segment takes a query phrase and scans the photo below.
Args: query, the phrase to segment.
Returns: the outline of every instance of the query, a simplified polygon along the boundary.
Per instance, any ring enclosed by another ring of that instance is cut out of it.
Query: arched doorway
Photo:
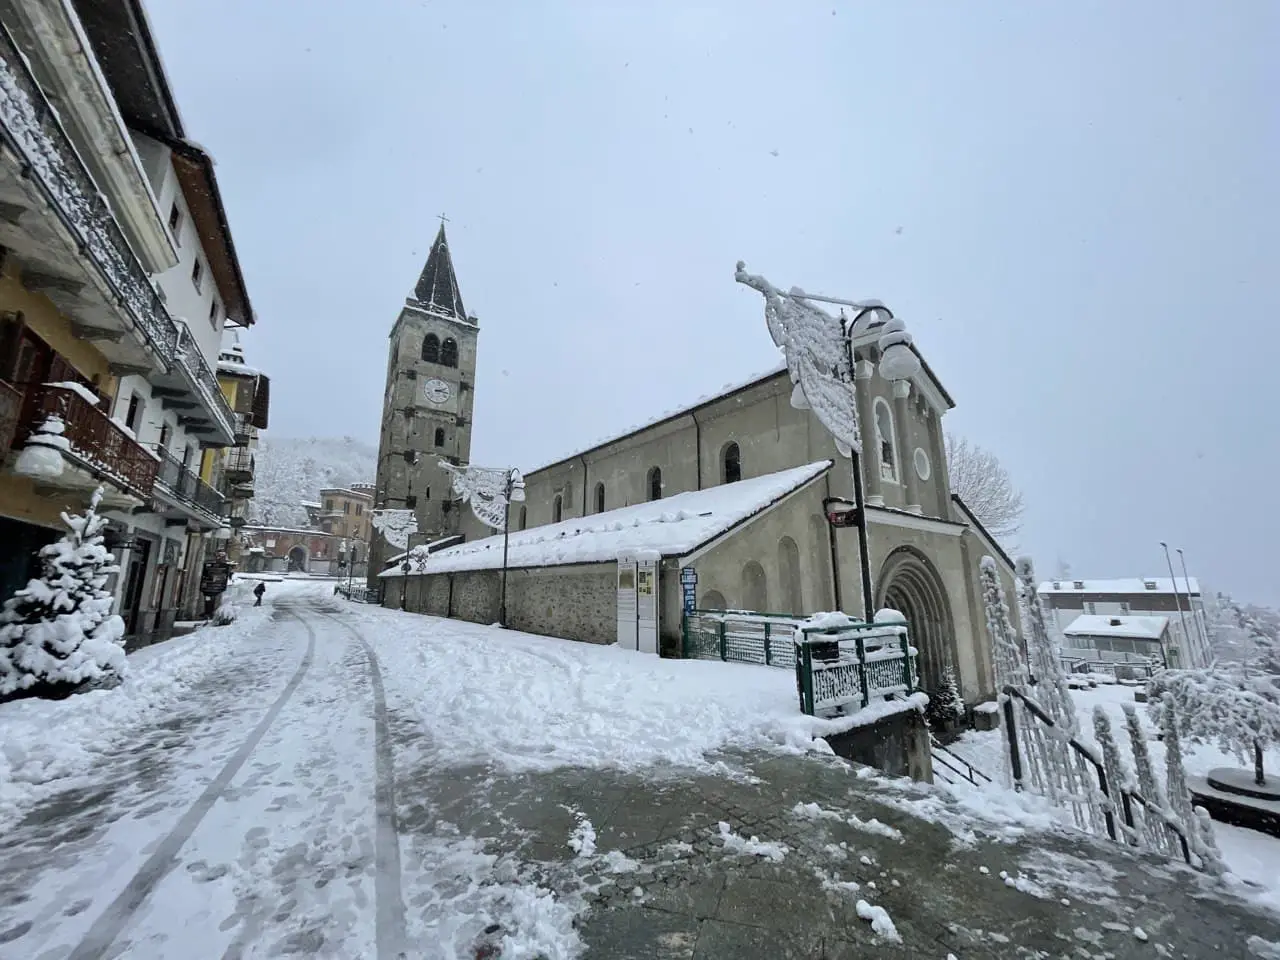
[[[308,555],[305,547],[301,545],[296,545],[290,549],[288,556],[288,571],[293,572],[307,572],[307,567]]]
[[[768,599],[765,573],[761,565],[755,561],[750,561],[742,568],[741,581],[741,593],[743,604],[743,609],[754,612],[768,612]]]
[[[724,597],[719,591],[712,590],[705,593],[702,598],[701,609],[707,610],[724,611],[726,608],[726,603]]]
[[[917,667],[920,675],[920,687],[927,692],[935,692],[947,665],[954,665],[955,630],[947,594],[934,565],[923,553],[912,547],[903,546],[894,550],[883,564],[878,581],[878,608],[888,607],[899,611],[906,617],[912,644],[918,651]]]

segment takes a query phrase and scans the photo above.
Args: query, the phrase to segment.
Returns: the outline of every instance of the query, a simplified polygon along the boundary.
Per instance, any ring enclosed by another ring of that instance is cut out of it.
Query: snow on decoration
[[[60,416],[51,413],[30,436],[18,456],[14,469],[17,474],[39,479],[51,479],[61,476],[65,467],[65,462],[61,452],[71,450],[70,440],[65,436],[65,424]]]
[[[1177,712],[1172,703],[1164,704],[1159,703],[1153,698],[1149,705],[1158,719],[1166,754],[1166,785],[1168,800],[1168,810],[1172,819],[1182,827],[1190,849],[1200,860],[1207,871],[1222,872],[1222,862],[1209,820],[1200,816],[1199,809],[1193,807],[1183,761]]]
[[[1177,840],[1164,825],[1164,817],[1168,816],[1167,803],[1164,791],[1157,778],[1147,745],[1146,737],[1134,703],[1124,703],[1122,706],[1134,761],[1138,792],[1148,801],[1150,809],[1143,812],[1143,827],[1147,846],[1171,856],[1180,856]]]
[[[1099,704],[1093,707],[1094,737],[1100,749],[1102,765],[1107,784],[1107,796],[1103,802],[1107,810],[1114,816],[1116,825],[1125,841],[1137,843],[1142,839],[1141,835],[1124,822],[1124,806],[1120,799],[1124,791],[1133,789],[1132,777],[1124,766],[1115,740],[1109,715],[1104,707]]]
[[[1004,689],[1011,686],[1026,694],[1028,686],[1028,674],[1016,633],[1010,619],[1010,611],[995,561],[989,555],[983,557],[979,566],[987,628],[992,647],[997,693],[1001,704],[1009,698]],[[1015,736],[1023,763],[1023,785],[1042,793],[1053,783],[1045,779],[1042,768],[1042,733],[1039,725],[1016,697],[1013,706],[1016,720],[1012,731],[1004,723],[1006,740]],[[1008,749],[1004,753],[1005,782],[1013,784],[1013,772]]]
[[[41,686],[62,688],[125,673],[126,664],[122,640],[125,628],[122,618],[111,613],[113,598],[105,588],[109,575],[120,572],[113,557],[103,544],[102,531],[107,521],[97,513],[104,490],[100,486],[93,494],[86,512],[80,516],[61,515],[69,530],[60,541],[41,548],[42,574],[8,600],[0,614],[0,695]]]
[[[525,500],[524,483],[519,470],[470,466],[457,466],[442,460],[438,465],[451,475],[453,489],[463,502],[469,502],[476,517],[487,526],[500,530],[506,528],[509,502],[519,502]]]
[[[402,550],[407,549],[410,536],[418,531],[416,514],[414,510],[406,509],[375,509],[370,516],[370,523],[382,536],[388,544]]]
[[[91,389],[76,381],[60,381],[43,384],[44,386],[68,391],[74,393],[92,406],[96,406],[101,402],[101,398]]]
[[[1267,783],[1263,761],[1265,749],[1280,742],[1280,688],[1271,676],[1249,671],[1247,666],[1220,666],[1204,670],[1167,670],[1155,675],[1148,686],[1152,714],[1156,716],[1175,711],[1186,737],[1193,743],[1212,743],[1244,764],[1247,758],[1254,762],[1254,783],[1261,786]]]
[[[791,404],[798,409],[810,409],[833,436],[840,454],[846,457],[861,449],[851,354],[841,320],[799,298],[803,292],[794,287],[789,294],[783,294],[763,277],[745,273],[745,263],[738,261],[735,280],[760,292],[764,296],[766,322],[773,341],[784,353],[793,388]]]
[[[917,374],[921,366],[921,361],[911,348],[912,336],[906,332],[904,323],[895,317],[886,321],[882,327],[878,345],[881,354],[879,362],[879,370],[883,378],[892,381],[909,379]]]

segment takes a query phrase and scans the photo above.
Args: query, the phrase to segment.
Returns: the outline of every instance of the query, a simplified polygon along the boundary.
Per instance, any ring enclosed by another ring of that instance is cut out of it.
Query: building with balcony
[[[229,504],[224,528],[219,533],[221,549],[232,563],[243,567],[244,540],[236,532],[248,523],[254,491],[258,431],[268,428],[269,378],[246,364],[243,348],[236,342],[226,346],[220,355],[217,368],[219,384],[235,415],[235,445],[226,449],[216,466],[221,478],[221,491]]]
[[[254,320],[209,156],[187,140],[139,0],[0,0],[0,456],[0,601],[33,574],[33,552],[61,534],[60,511],[80,511],[93,487],[102,483],[112,529],[108,539],[122,566],[114,588],[131,635],[166,630],[182,607],[195,608],[200,565],[211,535],[222,527],[228,506],[214,479],[218,450],[236,443],[235,416],[213,372],[225,325],[248,326]],[[21,455],[52,417],[66,441],[41,458]]]

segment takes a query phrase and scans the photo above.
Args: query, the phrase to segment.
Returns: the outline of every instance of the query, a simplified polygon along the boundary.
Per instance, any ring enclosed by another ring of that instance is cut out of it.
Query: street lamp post
[[[1191,639],[1187,629],[1186,621],[1180,599],[1176,577],[1172,563],[1168,545],[1163,541],[1159,541],[1165,553],[1168,567],[1171,577],[1171,584],[1174,592],[1175,604],[1179,617],[1184,644],[1189,647]]]
[[[508,470],[504,490],[503,545],[503,563],[501,581],[500,615],[499,622],[504,629],[507,625],[507,579],[509,548],[509,527],[511,498],[518,474],[513,470]]]
[[[859,424],[856,398],[854,339],[874,334],[878,337],[880,374],[891,381],[908,380],[921,369],[904,324],[879,300],[855,301],[806,293],[796,288],[784,294],[762,277],[745,273],[745,265],[739,260],[734,279],[764,295],[769,333],[785,354],[793,385],[792,406],[811,410],[834,437],[838,452],[850,458],[853,484],[855,524],[859,533],[859,559],[864,620],[874,621],[874,596],[870,567],[869,542],[863,472],[863,430],[874,430],[874,424]],[[807,301],[838,304],[858,310],[851,321],[832,316]],[[831,526],[847,526],[848,511],[827,512]]]
[[[1187,588],[1188,606],[1195,624],[1200,643],[1202,666],[1207,666],[1210,658],[1210,646],[1206,628],[1203,622],[1203,596],[1201,603],[1201,608],[1198,612],[1193,604],[1190,588],[1190,579],[1185,554],[1182,548],[1177,548],[1184,575],[1184,584]]]

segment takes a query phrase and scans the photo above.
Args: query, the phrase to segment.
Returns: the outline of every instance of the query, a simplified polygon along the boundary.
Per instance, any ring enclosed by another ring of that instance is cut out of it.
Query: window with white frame
[[[894,483],[898,482],[898,473],[896,453],[896,442],[892,412],[887,402],[882,398],[877,398],[874,405],[875,435],[880,464],[881,478]]]
[[[197,292],[201,291],[203,276],[203,265],[199,257],[196,257],[193,264],[191,279],[194,287]]]

